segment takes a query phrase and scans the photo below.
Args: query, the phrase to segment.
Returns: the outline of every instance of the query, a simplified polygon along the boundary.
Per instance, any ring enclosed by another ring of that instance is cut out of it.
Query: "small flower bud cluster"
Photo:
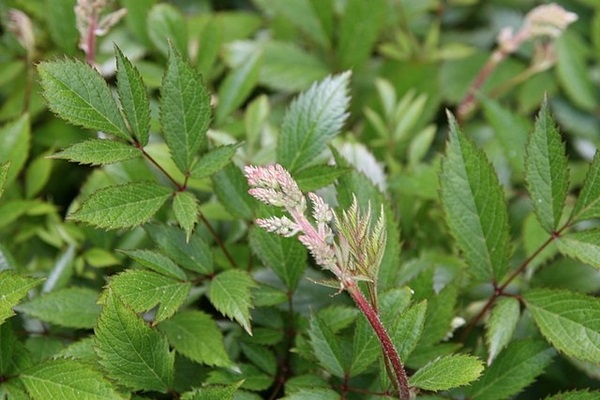
[[[15,36],[20,45],[27,51],[27,54],[31,56],[35,47],[35,40],[32,22],[28,16],[23,12],[12,8],[8,13],[8,28]]]
[[[248,192],[259,200],[267,204],[279,207],[284,207],[289,211],[296,210],[304,212],[306,206],[304,197],[298,186],[289,173],[279,163],[265,167],[257,167],[249,166],[245,168],[246,176],[250,185],[255,187]]]

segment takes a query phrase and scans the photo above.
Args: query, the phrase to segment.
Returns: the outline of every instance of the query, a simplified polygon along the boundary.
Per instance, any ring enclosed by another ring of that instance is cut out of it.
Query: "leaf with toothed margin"
[[[88,164],[93,166],[98,165],[103,165],[130,160],[142,156],[142,152],[137,148],[131,145],[112,140],[96,139],[91,139],[83,142],[76,143],[52,155],[51,158],[63,159],[82,164]]]
[[[211,282],[209,292],[209,299],[215,308],[228,317],[235,320],[245,329],[248,334],[252,335],[250,323],[250,310],[252,307],[252,301],[251,289],[257,286],[250,274],[244,271],[232,269],[222,272],[214,277]]]

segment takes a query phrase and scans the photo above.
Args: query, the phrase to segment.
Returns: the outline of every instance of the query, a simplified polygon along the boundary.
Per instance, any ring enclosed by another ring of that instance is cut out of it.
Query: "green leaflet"
[[[115,276],[110,279],[109,286],[113,293],[119,296],[122,301],[135,312],[148,311],[159,305],[154,318],[154,325],[173,315],[186,299],[191,289],[191,283],[173,279],[150,271],[136,270],[130,269]]]
[[[90,195],[77,210],[69,214],[67,218],[73,220],[106,229],[114,229],[131,228],[145,223],[154,215],[171,195],[171,190],[165,187],[152,182],[136,182],[122,185],[110,186],[99,190]]]
[[[29,154],[31,135],[29,115],[25,114],[18,119],[8,123],[0,127],[0,163],[9,162],[10,164],[6,173],[4,185],[9,186],[21,171],[25,164]]]
[[[600,153],[596,152],[594,159],[590,166],[580,193],[570,218],[571,222],[575,222],[588,219],[599,218],[600,216]]]
[[[169,351],[169,345],[166,339],[158,332],[150,327],[130,309],[125,306],[120,299],[109,290],[106,299],[98,324],[95,330],[96,337],[94,348],[102,366],[110,377],[121,385],[136,390],[165,392],[172,386],[174,369],[174,353]]]
[[[97,318],[100,312],[100,308],[97,304],[98,296],[98,292],[86,288],[70,287],[45,294],[35,298],[28,302],[20,304],[17,309],[19,311],[44,321],[65,327],[76,328],[91,328],[95,326]]]
[[[364,316],[358,316],[354,330],[352,353],[352,358],[350,366],[350,373],[354,376],[361,374],[371,366],[381,355],[381,347],[372,327]]]
[[[122,109],[125,117],[133,134],[141,145],[144,146],[148,144],[150,124],[150,106],[146,88],[138,71],[132,64],[123,54],[119,48],[115,43],[114,47],[117,64],[117,88]]]
[[[250,324],[250,308],[252,308],[252,302],[251,289],[257,286],[250,274],[244,271],[238,270],[227,270],[219,274],[212,279],[209,291],[209,298],[214,307],[223,314],[236,321],[252,336],[252,330]]]
[[[462,354],[457,354],[436,359],[418,370],[409,380],[410,385],[418,387],[422,389],[435,391],[448,389],[465,385],[478,378],[481,374],[484,368],[481,361],[475,357]]]
[[[43,153],[30,162],[25,172],[25,197],[29,199],[36,197],[42,190],[48,182],[52,173],[54,161],[48,157],[50,153]],[[0,183],[0,193],[1,191],[1,185]]]
[[[130,140],[130,134],[107,84],[97,71],[77,60],[67,59],[38,63],[38,71],[40,75],[44,95],[51,110],[60,117],[72,123],[89,129],[112,134],[126,140]]]
[[[549,111],[547,101],[544,101],[536,122],[534,131],[530,136],[527,146],[525,164],[525,174],[532,203],[536,214],[541,224],[548,233],[556,232],[561,219],[568,188],[568,176],[569,172],[564,144]]]
[[[579,391],[574,391],[562,393],[546,398],[545,400],[595,400],[600,398],[600,391],[594,391],[590,392],[586,390],[581,390]]]
[[[10,169],[11,161],[7,161],[5,162],[0,163],[0,198],[1,198],[3,194],[5,189],[6,183],[8,177],[8,173]]]
[[[459,247],[464,253],[470,272],[479,280],[502,280],[508,268],[509,240],[508,214],[503,191],[492,166],[483,152],[459,130],[458,124],[452,115],[448,114],[450,126],[450,138],[447,145],[446,155],[442,162],[440,177],[441,199],[449,228]]]
[[[339,35],[338,56],[340,60],[340,67],[344,69],[349,68],[360,69],[369,57],[376,42],[379,33],[382,26],[381,21],[385,19],[387,8],[384,2],[367,2],[360,0],[348,0],[344,13],[340,22]]]
[[[165,334],[169,342],[177,352],[196,362],[207,365],[224,367],[232,365],[225,349],[222,333],[211,316],[199,311],[182,311],[159,324],[158,328]]]
[[[407,360],[410,355],[420,341],[426,319],[427,305],[427,301],[422,301],[411,306],[401,314],[397,315],[393,324],[388,324],[389,329],[389,333],[402,360]]]
[[[457,302],[458,292],[456,284],[450,284],[440,291],[438,294],[427,299],[427,312],[425,324],[422,335],[419,342],[420,346],[432,345],[444,339],[451,330],[451,322],[455,315],[455,307]]]
[[[86,141],[80,142],[70,146],[52,155],[51,158],[64,159],[82,164],[97,165],[105,165],[128,160],[142,156],[142,151],[131,145],[111,140],[97,139],[91,139]]]
[[[295,291],[299,282],[303,275],[307,264],[307,252],[305,247],[295,238],[286,238],[272,234],[259,227],[253,226],[249,232],[249,243],[252,250],[260,259],[264,265],[272,269],[283,282],[290,291]]]
[[[532,289],[523,295],[524,300],[543,336],[557,349],[563,353],[581,360],[591,362],[596,364],[600,363],[600,299],[582,294],[562,290],[540,289]]]
[[[488,349],[488,356],[487,363],[489,366],[504,347],[508,344],[514,332],[520,317],[520,309],[519,302],[516,298],[510,297],[502,297],[497,301],[492,310],[490,317],[486,323],[486,342]]]
[[[327,371],[336,376],[342,378],[345,374],[343,363],[344,358],[342,352],[339,341],[335,336],[326,322],[314,314],[310,320],[310,325],[308,331],[311,346],[316,357],[320,363]]]
[[[200,210],[196,197],[192,193],[185,191],[180,191],[175,193],[172,206],[175,217],[179,225],[186,232],[186,242],[188,242],[195,226],[198,222]]]
[[[12,308],[17,305],[22,298],[25,297],[29,290],[40,284],[43,280],[43,279],[24,276],[20,275],[13,271],[9,270],[0,271],[0,293],[3,293],[0,297],[0,325],[8,318],[14,315]]]
[[[200,36],[200,46],[197,59],[197,69],[206,77],[211,77],[212,68],[219,55],[220,50],[223,43],[223,24],[220,17],[216,15],[207,22]]]
[[[176,279],[185,280],[186,276],[185,272],[169,258],[158,252],[150,250],[122,250],[122,252],[133,259],[139,264],[160,274],[171,277]]]
[[[18,379],[23,383],[33,400],[59,399],[64,400],[119,400],[124,399],[109,382],[105,379],[101,373],[88,364],[68,359],[55,359],[38,364],[20,374]]]
[[[350,169],[331,165],[316,165],[318,166],[309,167],[302,170],[293,176],[302,191],[306,192],[313,191],[334,183],[337,178],[350,171]]]
[[[212,149],[201,157],[199,161],[195,165],[190,173],[190,177],[197,179],[199,179],[210,176],[225,167],[231,160],[242,143],[233,144],[222,146]]]
[[[200,76],[194,68],[189,65],[175,48],[170,47],[167,69],[162,82],[160,102],[160,120],[167,145],[171,153],[174,162],[181,172],[185,174],[189,172],[196,156],[199,151],[204,151],[207,145],[206,132],[210,123],[210,96]]]
[[[328,77],[319,83],[311,86],[308,90],[297,97],[292,103],[286,113],[283,120],[277,148],[277,161],[292,174],[313,164],[316,157],[320,155],[326,148],[327,143],[336,136],[342,127],[347,117],[347,109],[350,101],[349,92],[350,71],[341,74]]]
[[[500,353],[491,366],[486,369],[480,379],[473,383],[469,391],[469,397],[478,400],[502,400],[511,397],[533,382],[537,376],[541,374],[548,365],[556,353],[553,349],[548,347],[546,343],[540,340],[527,339],[510,343],[508,347]]]
[[[246,358],[264,372],[272,376],[277,376],[278,362],[272,350],[263,345],[241,342],[241,348],[243,353]]]
[[[576,259],[597,269],[600,269],[600,229],[594,229],[577,232],[570,232],[559,237],[556,241],[559,251],[563,254]]]
[[[153,6],[148,13],[146,21],[146,30],[151,43],[165,56],[169,55],[169,50],[175,48],[180,54],[187,55],[188,42],[186,22],[182,14],[177,8],[170,4],[162,3]]]

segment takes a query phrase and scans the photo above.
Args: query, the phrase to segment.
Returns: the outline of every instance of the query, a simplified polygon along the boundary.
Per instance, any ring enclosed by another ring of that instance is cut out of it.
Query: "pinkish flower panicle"
[[[552,3],[538,6],[530,11],[525,18],[525,26],[530,32],[531,37],[544,36],[549,36],[555,38],[561,35],[564,30],[572,23],[576,21],[578,18],[576,14],[568,11],[559,5]]]
[[[304,197],[297,184],[288,172],[280,164],[275,164],[264,167],[249,166],[245,167],[245,172],[249,185],[255,187],[255,189],[251,189],[250,194],[262,201],[268,204],[284,207],[289,210],[294,209],[300,209],[304,212],[305,204]]]
[[[334,215],[333,212],[327,203],[319,196],[314,193],[310,192],[308,196],[311,201],[313,210],[313,217],[317,223],[328,223],[332,221]]]

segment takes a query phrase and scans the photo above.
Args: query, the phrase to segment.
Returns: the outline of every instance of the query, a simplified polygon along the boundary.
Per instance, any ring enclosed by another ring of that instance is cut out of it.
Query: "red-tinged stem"
[[[379,340],[385,356],[389,361],[394,371],[395,385],[398,391],[399,400],[410,400],[410,393],[408,383],[408,379],[403,364],[397,351],[390,337],[382,323],[378,314],[367,300],[358,286],[353,280],[348,280],[344,283],[346,289],[351,296],[358,307],[365,316],[375,332]]]
[[[88,30],[86,40],[86,61],[90,66],[94,66],[95,62],[95,46],[96,48],[95,39],[95,33],[97,26],[97,19],[98,17],[97,12],[93,12],[90,17]]]

